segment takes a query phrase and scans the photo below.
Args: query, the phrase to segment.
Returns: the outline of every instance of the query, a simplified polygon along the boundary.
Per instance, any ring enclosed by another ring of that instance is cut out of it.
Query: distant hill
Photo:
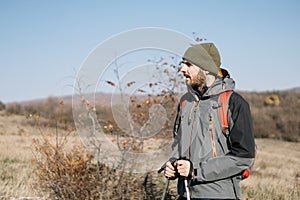
[[[290,90],[297,92],[295,93],[300,93],[300,87],[296,87]]]
[[[255,136],[261,138],[271,138],[288,141],[300,142],[300,87],[296,87],[288,90],[279,91],[257,92],[238,91],[248,102],[251,108],[252,115],[254,126]],[[8,113],[21,114],[40,113],[43,117],[51,119],[60,113],[60,104],[64,103],[64,118],[69,123],[73,123],[72,114],[72,95],[59,97],[50,97],[48,98],[9,104],[6,105],[6,110]],[[101,118],[113,120],[113,117],[111,109],[111,94],[103,93],[98,93],[95,95],[87,95],[85,98],[93,104],[94,99],[97,112],[101,109]],[[139,96],[139,100],[147,100],[147,95]],[[276,104],[272,104],[272,98],[276,98]],[[113,98],[121,98],[121,95],[117,95]],[[146,106],[144,109],[148,109]]]

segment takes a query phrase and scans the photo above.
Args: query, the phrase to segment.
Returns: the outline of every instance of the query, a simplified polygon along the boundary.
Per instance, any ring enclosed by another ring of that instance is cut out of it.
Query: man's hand
[[[168,162],[167,161],[166,166],[164,173],[165,176],[170,179],[174,179],[176,177],[176,173],[175,169],[171,163],[172,162]],[[174,164],[175,166],[176,161]]]
[[[188,178],[192,178],[193,174],[193,168],[192,163],[188,160],[176,160],[172,165],[171,162],[169,162],[166,163],[166,167],[164,173],[165,176],[170,179],[174,179],[178,177],[179,176],[187,177]]]
[[[180,176],[186,177],[190,176],[190,171],[191,165],[190,161],[186,160],[179,160],[175,163],[177,164],[177,169]]]

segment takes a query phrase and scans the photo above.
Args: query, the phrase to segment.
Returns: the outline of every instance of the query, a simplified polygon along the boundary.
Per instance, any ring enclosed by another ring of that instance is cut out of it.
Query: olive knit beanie
[[[183,57],[183,59],[201,68],[202,69],[210,72],[217,75],[221,64],[219,52],[213,43],[203,43],[201,44],[197,44],[192,46],[187,49]]]

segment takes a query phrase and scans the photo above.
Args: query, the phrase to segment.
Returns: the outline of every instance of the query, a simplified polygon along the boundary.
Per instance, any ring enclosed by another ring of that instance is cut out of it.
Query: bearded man
[[[172,146],[173,152],[166,166],[164,173],[167,178],[172,179],[178,179],[178,189],[179,199],[242,199],[240,184],[241,178],[241,174],[244,170],[248,170],[253,165],[255,157],[255,146],[252,122],[250,110],[248,103],[237,93],[233,91],[235,85],[233,79],[229,78],[229,75],[222,77],[220,66],[221,65],[219,52],[213,43],[203,43],[189,47],[186,51],[180,64],[180,70],[186,78],[188,92],[181,97],[174,129],[174,142]],[[220,100],[220,95],[230,90],[226,114],[226,120],[228,120],[228,127],[224,128],[220,119],[220,115],[219,108],[223,106]]]

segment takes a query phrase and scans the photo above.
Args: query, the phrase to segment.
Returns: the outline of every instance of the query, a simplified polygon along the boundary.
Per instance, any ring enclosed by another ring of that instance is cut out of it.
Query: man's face
[[[204,71],[202,70],[198,67],[194,65],[193,64],[186,61],[183,61],[181,64],[181,66],[180,71],[182,72],[186,79],[186,82],[187,84],[192,86],[193,87],[200,88],[205,84],[206,78]]]

